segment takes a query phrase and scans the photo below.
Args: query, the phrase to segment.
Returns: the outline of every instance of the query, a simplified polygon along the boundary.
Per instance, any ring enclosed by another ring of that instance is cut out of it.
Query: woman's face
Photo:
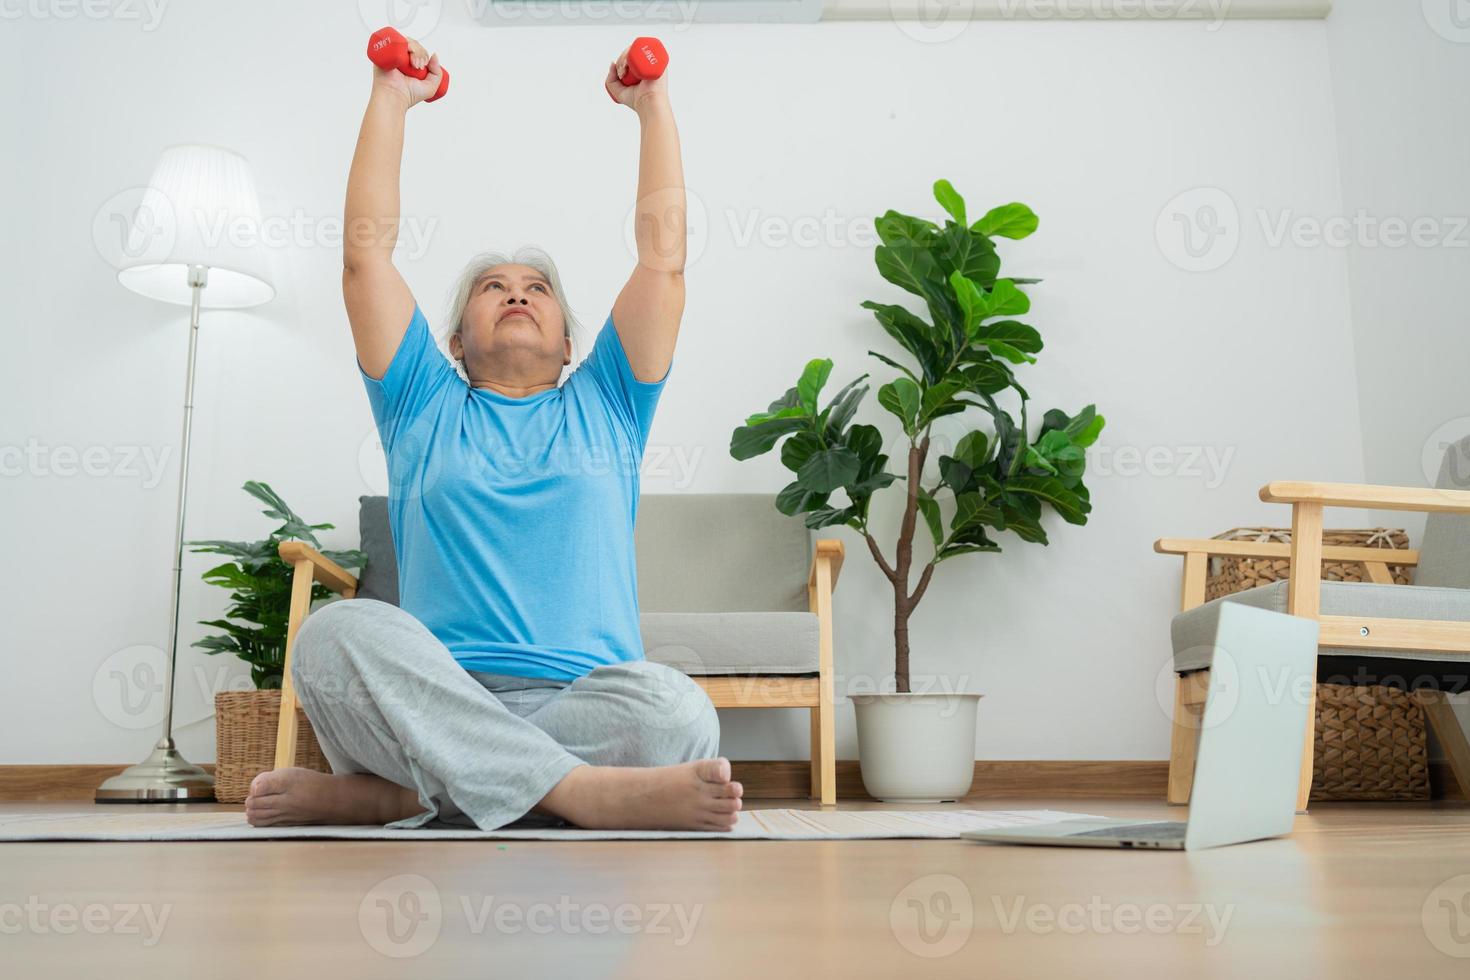
[[[542,381],[549,378],[553,383],[559,378],[562,366],[571,361],[571,341],[566,335],[565,319],[548,280],[539,272],[526,265],[506,264],[488,268],[475,282],[464,314],[461,333],[450,338],[451,355],[464,361],[470,380],[482,377],[498,380]]]

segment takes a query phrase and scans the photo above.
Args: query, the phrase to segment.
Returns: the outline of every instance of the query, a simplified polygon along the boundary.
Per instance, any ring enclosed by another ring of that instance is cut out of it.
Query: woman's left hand
[[[631,86],[624,86],[620,80],[627,66],[630,48],[624,50],[617,60],[611,65],[605,82],[605,89],[616,102],[636,110],[649,99],[659,99],[667,96],[667,71],[657,79],[641,81]]]

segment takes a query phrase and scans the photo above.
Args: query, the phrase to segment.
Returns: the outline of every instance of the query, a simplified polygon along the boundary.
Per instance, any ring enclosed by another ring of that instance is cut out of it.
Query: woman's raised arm
[[[684,269],[686,250],[687,207],[678,134],[667,91],[667,74],[626,87],[619,81],[627,59],[627,51],[610,69],[605,85],[615,100],[634,109],[639,118],[641,131],[635,229],[638,264],[613,305],[613,321],[637,381],[657,382],[665,376],[672,359],[685,300]]]
[[[368,375],[379,380],[386,372],[411,320],[415,301],[405,281],[391,262],[397,238],[399,215],[399,183],[406,110],[435,93],[441,76],[437,55],[430,57],[416,41],[409,41],[414,67],[429,67],[426,79],[413,79],[397,71],[374,68],[373,86],[350,169],[344,215],[343,294],[359,363]]]

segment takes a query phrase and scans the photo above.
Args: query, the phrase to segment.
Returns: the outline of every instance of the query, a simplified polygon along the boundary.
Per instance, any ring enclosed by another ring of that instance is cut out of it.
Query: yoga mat
[[[928,811],[757,809],[740,811],[735,829],[724,833],[680,831],[590,830],[568,827],[510,827],[492,831],[451,828],[388,829],[380,826],[251,827],[240,812],[161,812],[150,805],[108,805],[68,812],[0,814],[0,842],[29,841],[119,841],[258,840],[310,838],[396,840],[495,840],[512,839],[562,841],[595,840],[826,840],[919,838],[942,839],[957,838],[962,830],[1028,826],[1089,816],[1085,814],[1046,810],[932,810]]]

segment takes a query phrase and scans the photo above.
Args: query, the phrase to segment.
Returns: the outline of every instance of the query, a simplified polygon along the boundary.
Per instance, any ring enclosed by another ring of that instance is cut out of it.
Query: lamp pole
[[[95,802],[213,802],[215,781],[208,772],[188,762],[177,750],[172,735],[175,672],[178,644],[184,539],[196,360],[202,292],[208,282],[208,268],[200,265],[188,265],[187,270],[191,299],[190,325],[177,503],[168,657],[164,677],[165,716],[161,738],[148,758],[103,782],[96,792]]]

